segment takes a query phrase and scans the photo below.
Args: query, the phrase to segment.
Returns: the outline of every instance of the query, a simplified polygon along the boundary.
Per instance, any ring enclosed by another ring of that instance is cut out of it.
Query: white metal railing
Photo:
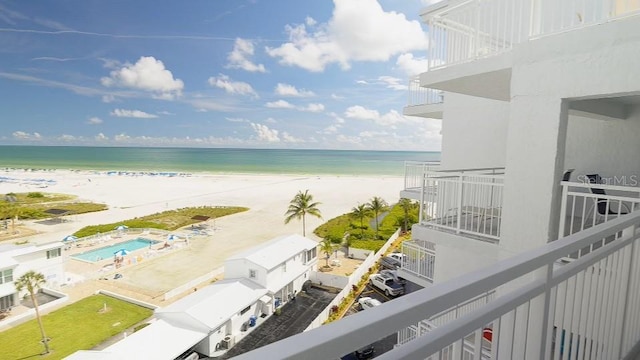
[[[464,359],[483,359],[483,351],[488,351],[492,359],[577,359],[617,359],[634,358],[640,350],[640,250],[638,230],[640,223],[640,212],[634,212],[528,251],[485,268],[404,296],[311,331],[296,335],[239,356],[239,360],[262,359],[277,353],[279,359],[330,359],[342,356],[416,323],[416,319],[428,319],[441,312],[497,288],[496,298],[458,318],[435,328],[419,337],[378,356],[377,359],[460,359],[467,344],[476,344]],[[612,235],[615,240],[570,263],[559,265],[559,261],[566,255]],[[487,327],[493,331],[488,349],[481,348],[483,332]]]
[[[433,284],[434,280],[435,263],[436,259],[435,245],[428,241],[415,239],[410,241],[404,241],[401,246],[401,252],[405,255],[402,260],[401,265],[402,270],[406,271]]]
[[[561,181],[562,191],[559,232],[559,238],[582,231],[603,222],[607,222],[620,216],[640,209],[640,187],[599,184],[594,184],[586,180],[577,182]],[[588,248],[582,249],[575,253],[570,255],[566,260],[579,257],[602,245],[602,243],[595,243]],[[609,238],[602,241],[611,241]]]
[[[423,180],[427,171],[430,171],[435,169],[439,166],[439,162],[426,162],[406,161],[404,167],[405,171],[404,178],[404,190],[414,190],[419,191],[423,184]]]
[[[430,226],[442,230],[450,230],[455,232],[479,236],[495,241],[499,240],[501,227],[504,177],[502,168],[455,171],[426,171],[421,199],[422,204],[419,215],[420,224]],[[436,191],[428,191],[433,188]]]
[[[419,76],[412,76],[409,81],[408,101],[407,106],[430,105],[435,104],[439,104],[443,103],[443,97],[444,91],[430,88],[427,88],[420,86],[420,81]]]
[[[639,0],[573,0],[569,1],[547,0],[462,0],[451,1],[445,6],[441,6],[423,15],[429,28],[429,70],[494,55],[510,50],[517,44],[530,39],[604,22],[624,16],[638,14],[640,4]]]

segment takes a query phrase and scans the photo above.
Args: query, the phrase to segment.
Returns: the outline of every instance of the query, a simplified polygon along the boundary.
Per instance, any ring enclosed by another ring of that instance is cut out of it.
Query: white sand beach
[[[120,221],[171,209],[196,206],[245,206],[251,210],[215,220],[216,231],[206,240],[193,242],[188,248],[123,270],[124,278],[120,282],[135,293],[135,287],[146,285],[149,292],[163,292],[220,267],[228,256],[280,235],[290,233],[302,233],[302,223],[295,220],[285,226],[283,219],[289,202],[298,191],[308,189],[316,201],[321,202],[320,208],[324,220],[307,217],[307,236],[313,238],[312,230],[324,221],[347,212],[360,203],[366,203],[374,196],[379,196],[390,203],[397,202],[403,183],[403,177],[373,176],[352,176],[255,175],[243,174],[223,175],[198,173],[187,176],[117,175],[86,171],[69,171],[65,170],[45,171],[6,170],[0,174],[6,180],[0,183],[0,193],[38,191],[77,195],[78,199],[104,203],[109,206],[109,210],[96,213],[70,216],[66,222],[52,225],[28,223],[29,227],[35,228],[40,234],[24,238],[37,243],[57,241],[85,226]],[[78,260],[68,259],[69,265]]]

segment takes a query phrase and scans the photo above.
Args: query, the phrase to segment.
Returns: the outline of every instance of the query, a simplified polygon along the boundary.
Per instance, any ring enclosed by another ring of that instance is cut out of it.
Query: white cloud
[[[116,100],[115,96],[111,94],[107,94],[102,96],[102,102],[106,103],[110,103],[115,101]]]
[[[77,140],[77,138],[75,136],[66,134],[63,134],[56,139],[63,142],[72,142]]]
[[[337,95],[337,94],[332,93],[331,96],[332,99],[337,100],[341,100],[345,99],[345,97]]]
[[[297,143],[304,142],[304,140],[300,138],[297,138],[293,136],[286,132],[283,132],[282,135],[282,139],[284,142],[291,143]]]
[[[317,103],[311,103],[304,107],[299,107],[298,110],[308,112],[312,112],[317,113],[321,112],[325,110],[325,106],[323,104]]]
[[[240,69],[251,72],[267,72],[263,64],[254,64],[249,58],[254,55],[254,43],[250,40],[237,38],[235,42],[233,50],[229,53],[227,68]]]
[[[88,119],[87,124],[94,125],[98,125],[103,123],[103,120],[97,117],[92,117]]]
[[[277,120],[271,117],[267,118],[265,121],[266,123],[275,124],[278,122]]]
[[[153,57],[142,57],[134,64],[128,63],[118,69],[111,71],[109,77],[103,77],[101,80],[102,85],[109,87],[118,87],[142,90],[151,92],[155,97],[169,100],[181,96],[184,85],[183,81],[179,79],[174,79],[173,74],[164,65],[161,60],[157,60]]]
[[[339,64],[342,69],[349,69],[351,61],[386,61],[393,55],[413,50],[423,50],[427,48],[427,37],[418,21],[408,21],[404,14],[391,11],[386,13],[377,0],[334,0],[335,7],[331,18],[326,24],[317,24],[313,21],[306,20],[306,24],[288,25],[284,28],[289,36],[289,42],[274,48],[266,47],[268,55],[279,59],[280,64],[300,67],[309,71],[320,72],[328,65],[334,63]]]
[[[110,139],[107,136],[102,133],[98,133],[94,138],[96,141],[101,142],[107,141]]]
[[[304,89],[298,89],[292,85],[280,83],[276,84],[275,93],[280,96],[303,97],[310,97],[316,95],[312,91],[308,91]]]
[[[147,119],[152,118],[156,118],[159,116],[152,114],[151,114],[138,110],[116,109],[114,109],[110,114],[110,115],[118,117],[137,118],[143,118]]]
[[[348,118],[358,119],[365,120],[374,120],[380,117],[379,112],[376,110],[367,109],[361,106],[357,105],[356,106],[352,106],[348,108],[345,112],[345,116]]]
[[[265,105],[266,107],[271,108],[292,109],[296,107],[295,106],[288,102],[284,100],[277,100],[279,101],[271,102],[267,102]]]
[[[260,141],[271,142],[280,142],[280,139],[278,135],[278,131],[274,129],[271,129],[267,126],[263,124],[251,123],[252,128],[256,134],[256,138]]]
[[[248,123],[249,121],[249,120],[242,118],[236,118],[226,117],[225,119],[230,122],[239,123]]]
[[[396,65],[408,75],[411,76],[419,74],[428,70],[428,59],[425,57],[416,58],[410,53],[406,53],[398,56],[396,63]]]
[[[256,98],[259,96],[255,91],[250,84],[243,82],[236,81],[232,81],[227,75],[221,74],[217,77],[210,77],[207,82],[212,86],[225,90],[228,94],[248,95]]]
[[[29,133],[21,131],[14,131],[16,132],[12,133],[13,138],[19,140],[23,140],[38,141],[42,139],[42,137],[39,133],[35,132],[33,133]]]
[[[384,84],[389,88],[395,90],[406,90],[408,89],[408,85],[406,85],[406,81],[405,79],[401,79],[389,76],[381,76],[377,79]]]

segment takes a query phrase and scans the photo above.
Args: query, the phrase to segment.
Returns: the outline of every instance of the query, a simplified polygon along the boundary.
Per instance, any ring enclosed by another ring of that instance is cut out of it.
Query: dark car
[[[361,348],[355,351],[354,354],[357,359],[369,359],[374,357],[374,349],[373,345],[368,345],[366,346]]]
[[[381,258],[379,263],[382,268],[392,270],[396,270],[400,268],[401,267],[401,263],[397,260],[391,257],[386,256]]]

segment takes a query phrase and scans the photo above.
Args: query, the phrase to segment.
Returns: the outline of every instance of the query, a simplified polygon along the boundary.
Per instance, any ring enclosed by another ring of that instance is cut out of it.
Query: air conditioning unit
[[[235,345],[235,337],[231,336],[232,335],[228,335],[221,341],[220,346],[223,349],[229,349]]]

